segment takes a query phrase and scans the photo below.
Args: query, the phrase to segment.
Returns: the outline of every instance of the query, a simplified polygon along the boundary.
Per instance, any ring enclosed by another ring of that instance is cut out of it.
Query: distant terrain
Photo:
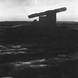
[[[11,26],[9,27],[16,25],[25,24],[27,25],[33,22],[31,21],[2,21],[1,23],[0,21],[0,26],[2,27],[6,27],[4,26],[8,27]],[[68,21],[57,21],[57,26],[62,26],[63,27],[64,26],[76,29],[78,29],[78,22]]]
[[[64,27],[64,26],[74,29],[78,30],[78,22],[68,21],[59,21],[58,23],[57,21],[57,26],[61,26]]]

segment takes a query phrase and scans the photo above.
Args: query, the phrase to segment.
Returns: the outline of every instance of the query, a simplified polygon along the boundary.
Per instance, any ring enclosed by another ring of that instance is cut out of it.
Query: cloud
[[[27,6],[31,6],[32,2],[32,0],[0,0],[0,5],[2,5],[8,7],[14,7]]]
[[[30,5],[31,1],[29,0],[8,0],[8,2],[18,5],[22,5],[25,4]]]

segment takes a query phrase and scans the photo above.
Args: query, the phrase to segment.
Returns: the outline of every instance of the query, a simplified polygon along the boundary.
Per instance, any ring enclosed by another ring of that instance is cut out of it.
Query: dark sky
[[[66,12],[58,13],[57,16],[57,20],[60,21],[78,21],[78,9],[77,11],[78,7],[78,0],[0,0],[0,21],[13,21],[18,20],[16,21],[23,20],[27,20],[25,21],[29,20],[31,20],[27,18],[27,15],[37,12],[41,12],[47,10],[51,10],[52,8],[52,10],[56,8],[65,7],[67,7],[67,11]]]

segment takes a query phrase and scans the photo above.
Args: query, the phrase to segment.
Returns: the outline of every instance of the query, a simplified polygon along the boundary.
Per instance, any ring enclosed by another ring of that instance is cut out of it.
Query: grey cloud
[[[30,6],[32,4],[32,0],[0,0],[0,4],[1,3],[8,5],[20,6],[23,5]]]

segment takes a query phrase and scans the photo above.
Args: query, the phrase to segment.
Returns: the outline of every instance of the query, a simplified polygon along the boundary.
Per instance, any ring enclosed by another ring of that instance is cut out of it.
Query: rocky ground
[[[62,63],[64,65],[63,63],[67,61],[71,60],[72,56],[70,53],[70,55],[65,52],[61,53],[63,52],[60,52],[60,55],[58,51],[57,54],[53,54],[52,56],[53,51],[51,54],[51,51],[47,53],[48,52],[44,52],[47,50],[43,48],[39,49],[40,48],[33,49],[29,47],[32,45],[28,45],[28,48],[27,45],[23,44],[17,45],[7,44],[9,45],[0,45],[0,57],[1,59],[2,57],[2,61],[0,58],[0,75],[2,77],[6,76],[4,77],[10,76],[16,78],[24,78],[26,77],[31,78],[35,77],[36,78],[49,78],[51,77],[56,78],[61,76],[60,74],[62,73],[61,70],[63,71],[64,70],[60,69]],[[25,55],[27,56],[24,56]],[[30,59],[27,59],[28,58]]]

